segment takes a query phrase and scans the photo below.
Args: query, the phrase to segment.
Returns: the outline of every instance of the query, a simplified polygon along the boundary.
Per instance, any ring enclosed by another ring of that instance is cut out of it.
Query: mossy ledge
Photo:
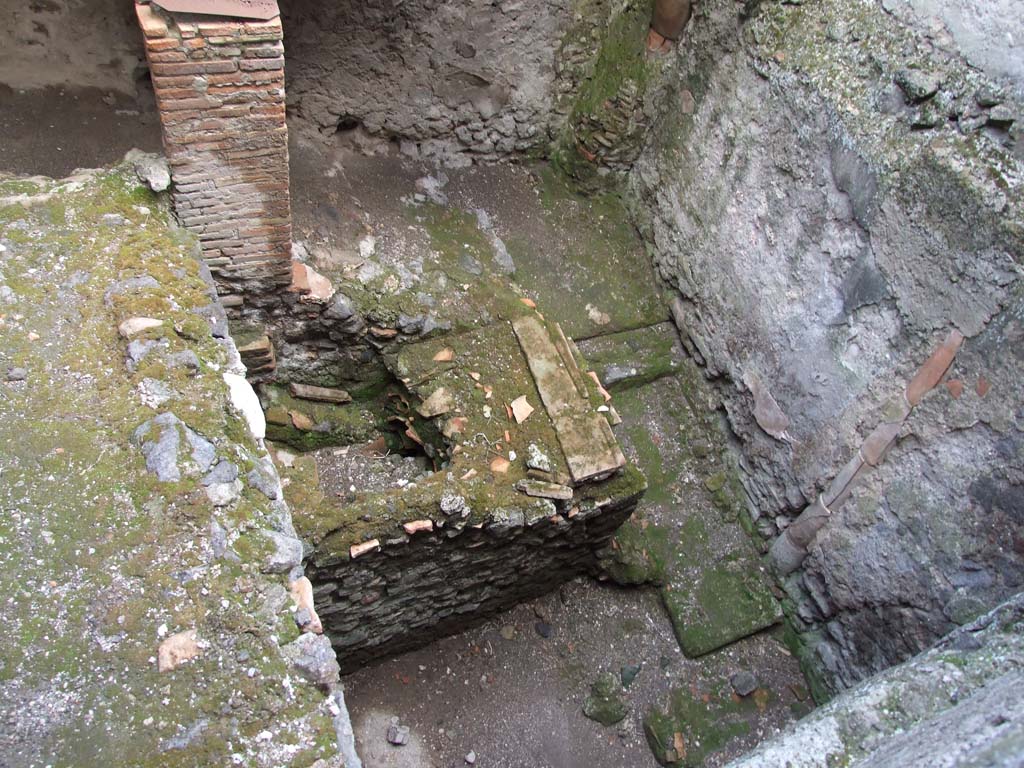
[[[288,563],[274,543],[289,540],[290,521],[273,469],[231,401],[223,373],[237,368],[237,353],[230,340],[213,338],[210,317],[218,310],[191,237],[174,228],[164,205],[124,169],[79,173],[67,180],[0,178],[0,236],[4,303],[0,320],[1,364],[25,370],[25,379],[0,384],[0,453],[5,457],[0,492],[0,583],[6,595],[0,639],[0,680],[13,741],[0,747],[13,764],[161,766],[340,766],[333,695],[297,677],[284,649],[299,636],[287,594]],[[165,642],[195,631],[184,660],[176,665],[157,664]],[[138,334],[120,323],[141,316],[161,323]],[[59,715],[39,708],[58,701]]]

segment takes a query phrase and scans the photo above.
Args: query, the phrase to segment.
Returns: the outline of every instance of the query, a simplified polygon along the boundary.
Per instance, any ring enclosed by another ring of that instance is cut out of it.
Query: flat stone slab
[[[557,325],[552,335],[536,315],[524,315],[512,321],[512,326],[536,383],[537,389],[553,423],[574,483],[581,483],[606,477],[625,466],[626,462],[607,420],[596,408],[566,340]]]
[[[349,393],[343,390],[323,387],[293,382],[289,384],[289,390],[293,396],[302,399],[328,403],[341,404],[351,402],[352,398]]]
[[[740,516],[746,514],[744,493],[708,406],[700,373],[680,359],[680,372],[639,387],[617,392],[614,401],[624,421],[617,433],[625,451],[647,477],[650,487],[634,516],[617,532],[608,569],[613,580],[625,584],[657,583],[682,651],[691,658],[703,655],[777,623],[783,614],[771,590],[771,582],[752,539],[741,527]]]
[[[244,19],[268,20],[279,16],[280,12],[276,0],[159,0],[159,6],[168,11],[175,13],[181,13],[211,15]]]
[[[756,559],[738,559],[719,563],[701,572],[697,582],[673,579],[662,589],[662,598],[668,611],[676,636],[685,655],[691,658],[698,657],[774,625],[782,618],[781,609],[770,590],[764,574],[758,569]]]

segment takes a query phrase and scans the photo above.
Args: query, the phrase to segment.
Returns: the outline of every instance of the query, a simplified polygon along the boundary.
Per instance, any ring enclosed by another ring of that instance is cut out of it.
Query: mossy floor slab
[[[727,747],[730,742],[748,735],[759,714],[764,712],[772,702],[774,693],[765,688],[757,688],[750,696],[738,697],[726,682],[704,688],[693,686],[680,686],[673,689],[662,706],[653,707],[646,714],[643,721],[644,733],[651,749],[660,765],[699,768],[713,755]]]
[[[667,322],[641,328],[590,338],[579,343],[579,349],[589,365],[598,375],[605,388],[613,392],[643,385],[680,371],[682,356],[679,344],[678,332],[672,323]]]
[[[681,647],[688,656],[696,657],[777,623],[782,615],[757,549],[742,525],[747,516],[743,491],[727,454],[699,375],[689,362],[677,356],[681,372],[646,385],[616,393],[613,402],[624,422],[616,431],[626,453],[648,477],[649,490],[634,517],[618,531],[606,566],[612,578],[625,584],[650,583],[658,585]]]

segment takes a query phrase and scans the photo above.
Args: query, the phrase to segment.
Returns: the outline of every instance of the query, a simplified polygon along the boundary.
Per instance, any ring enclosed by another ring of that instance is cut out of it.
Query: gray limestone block
[[[238,476],[238,467],[233,463],[223,459],[202,479],[201,483],[206,486],[222,483],[232,483]]]
[[[337,682],[340,669],[328,636],[309,633],[304,633],[296,640],[282,648],[282,655],[300,675],[313,684],[323,687],[329,687]]]
[[[298,539],[272,530],[261,530],[262,535],[267,538],[273,547],[273,551],[266,557],[262,565],[262,570],[267,573],[285,573],[301,563],[303,556],[303,543]]]
[[[247,474],[246,478],[250,486],[258,490],[270,500],[276,500],[282,498],[281,482],[270,457],[265,455],[258,463],[256,467]]]

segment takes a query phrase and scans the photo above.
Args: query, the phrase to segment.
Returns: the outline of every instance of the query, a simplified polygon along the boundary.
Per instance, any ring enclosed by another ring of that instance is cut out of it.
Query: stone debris
[[[573,499],[573,488],[562,485],[535,480],[520,480],[515,484],[516,489],[525,494],[531,497],[565,501],[569,501]]]
[[[471,765],[475,765],[477,758],[475,751],[470,751],[465,755],[464,759],[466,764]]]
[[[636,678],[641,670],[642,665],[625,665],[620,668],[620,679],[623,687],[628,688]]]
[[[282,497],[280,481],[272,461],[269,456],[263,456],[257,464],[246,476],[246,480],[251,487],[257,490],[269,499],[275,501]]]
[[[241,482],[237,479],[229,482],[211,484],[206,487],[205,491],[208,498],[215,508],[225,507],[229,506],[239,499],[243,487]]]
[[[510,407],[517,424],[521,424],[526,421],[535,409],[528,403],[526,395],[518,397],[511,402]]]
[[[745,670],[733,674],[730,678],[730,683],[737,695],[744,697],[748,696],[754,692],[758,687],[758,683],[757,678],[750,672]]]
[[[294,397],[307,400],[337,404],[343,404],[351,402],[352,398],[348,392],[338,389],[302,384],[293,382],[289,384],[289,391]]]
[[[161,752],[186,749],[191,745],[196,742],[203,733],[209,726],[209,720],[205,718],[201,718],[185,728],[179,726],[179,733],[160,742],[159,747]]]
[[[201,362],[197,354],[192,350],[185,350],[174,354],[168,355],[166,359],[167,365],[172,368],[182,368],[188,371],[190,375],[197,375],[201,368]]]
[[[312,584],[307,577],[303,576],[291,582],[290,587],[291,595],[296,607],[296,622],[302,631],[323,634],[323,626],[315,609]]]
[[[534,443],[528,445],[525,458],[526,466],[531,469],[547,473],[552,472],[552,466],[550,458]]]
[[[468,516],[471,510],[464,497],[447,491],[442,494],[439,504],[441,512],[447,516],[459,515],[464,518]]]
[[[262,570],[266,573],[286,573],[302,562],[303,550],[302,542],[297,538],[272,530],[265,529],[260,532],[269,542],[273,550],[263,559]]]
[[[618,678],[609,671],[601,674],[592,685],[590,694],[585,701],[583,707],[583,712],[585,716],[600,723],[606,727],[622,721],[628,713],[629,709],[622,696],[623,692]]]
[[[160,193],[168,190],[171,185],[170,169],[165,158],[151,154],[143,153],[138,150],[132,150],[124,156],[126,160],[132,163],[135,172],[139,179],[143,182],[154,192]]]
[[[330,641],[326,636],[307,632],[300,635],[298,639],[281,648],[283,656],[302,677],[315,685],[325,688],[331,687],[337,682],[340,669]]]
[[[159,288],[159,282],[149,274],[118,281],[112,284],[104,293],[104,305],[110,308],[114,307],[116,297],[149,289]]]
[[[392,718],[387,731],[386,738],[389,743],[396,746],[403,746],[407,744],[409,739],[410,731],[409,727],[400,725],[398,718]]]
[[[201,653],[196,630],[192,629],[169,636],[159,645],[157,663],[158,671],[162,673],[174,670],[189,660],[198,657]]]
[[[18,382],[27,380],[28,373],[26,369],[21,367],[15,367],[8,369],[6,377],[7,382]]]
[[[166,340],[157,340],[135,339],[127,344],[126,355],[126,366],[130,372],[134,372],[141,361],[149,354],[157,348],[165,348],[169,345]]]
[[[442,387],[434,391],[416,410],[425,418],[430,418],[447,413],[454,408],[454,402],[450,393],[446,388]]]
[[[129,339],[147,330],[159,327],[163,325],[163,321],[157,319],[145,317],[134,317],[124,320],[118,327],[119,334],[125,339]]]
[[[917,104],[931,98],[937,93],[942,84],[943,76],[942,72],[905,68],[897,71],[894,77],[895,82],[905,94],[909,102]]]
[[[145,378],[137,385],[136,390],[143,405],[156,410],[172,398],[175,393],[166,382],[160,380],[149,378]]]
[[[183,475],[206,474],[213,465],[215,458],[215,449],[212,444],[189,428],[174,414],[164,413],[140,425],[133,434],[132,441],[140,447],[146,459],[147,469],[156,475],[163,482],[178,482]],[[191,449],[190,459],[181,459],[179,454],[183,437]]]

